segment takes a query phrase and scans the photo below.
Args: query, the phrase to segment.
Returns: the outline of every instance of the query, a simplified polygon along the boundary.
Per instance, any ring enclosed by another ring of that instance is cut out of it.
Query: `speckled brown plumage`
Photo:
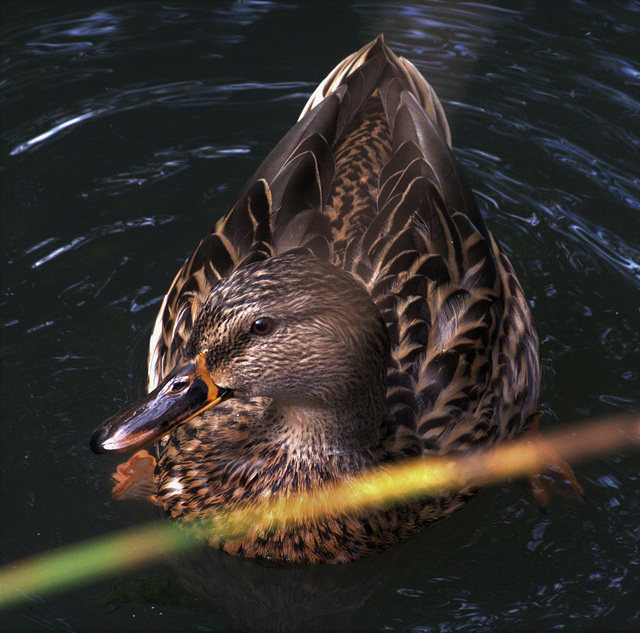
[[[337,478],[410,456],[458,451],[503,440],[523,432],[535,413],[540,385],[538,342],[527,302],[509,261],[487,228],[453,154],[447,122],[435,93],[408,61],[395,57],[380,37],[339,64],[311,97],[299,120],[252,177],[236,205],[202,241],[176,277],[162,305],[151,340],[148,387],[154,389],[181,359],[205,353],[214,383],[233,390],[235,396],[182,425],[158,442],[157,498],[172,517],[190,519],[217,508],[322,485]],[[254,539],[211,544],[238,555],[308,563],[348,561],[391,545],[461,506],[471,492],[381,510],[363,518],[337,518],[290,532],[280,530]],[[264,313],[279,324],[270,346],[258,349],[246,332],[251,320]]]

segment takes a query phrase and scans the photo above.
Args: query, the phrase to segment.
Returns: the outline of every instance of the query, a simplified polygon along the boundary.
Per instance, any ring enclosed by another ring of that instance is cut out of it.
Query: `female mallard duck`
[[[487,228],[452,151],[449,128],[438,96],[410,62],[393,54],[381,36],[339,64],[312,94],[299,120],[256,171],[234,208],[208,233],[178,273],[162,303],[150,341],[148,396],[99,426],[91,440],[95,452],[123,452],[159,439],[155,499],[172,517],[188,518],[256,499],[308,489],[393,461],[422,454],[440,454],[505,440],[524,431],[535,415],[540,386],[538,341],[527,302],[508,259]],[[211,544],[238,555],[304,563],[348,561],[391,545],[460,507],[472,493],[466,491],[357,517],[337,518],[256,537]]]

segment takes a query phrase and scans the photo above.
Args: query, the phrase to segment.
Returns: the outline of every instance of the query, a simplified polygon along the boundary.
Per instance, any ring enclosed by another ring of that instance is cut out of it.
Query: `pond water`
[[[542,344],[545,388],[542,401],[547,428],[640,406],[640,2],[610,0],[555,3],[551,13],[547,2],[292,2],[181,2],[116,4],[111,2],[2,2],[2,220],[1,555],[6,562],[147,521],[154,513],[142,504],[110,501],[110,474],[121,458],[91,454],[87,441],[95,425],[143,392],[148,337],[160,301],[182,261],[219,216],[229,208],[248,177],[293,122],[312,89],[338,61],[383,31],[393,49],[411,59],[435,87],[449,116],[456,154],[466,171],[491,229],[508,251],[533,307]],[[406,631],[551,630],[638,630],[640,626],[640,454],[632,452],[595,459],[575,468],[588,497],[584,504],[557,498],[543,515],[520,488],[508,483],[483,490],[462,511],[402,546],[347,566],[275,569],[207,551],[47,599],[34,595],[27,606],[0,616],[6,631],[223,631],[236,629]]]

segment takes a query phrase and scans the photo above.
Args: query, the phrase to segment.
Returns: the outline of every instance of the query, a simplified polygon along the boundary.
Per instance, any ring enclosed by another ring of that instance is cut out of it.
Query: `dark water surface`
[[[450,120],[455,146],[493,231],[507,249],[532,304],[542,342],[545,382],[543,401],[547,427],[640,406],[640,3],[625,1],[550,2],[170,2],[160,3],[58,2],[2,4],[2,288],[1,563],[147,521],[153,512],[140,504],[110,501],[110,474],[120,458],[90,454],[87,440],[96,424],[142,393],[150,328],[163,295],[181,263],[219,215],[229,209],[244,182],[292,123],[315,85],[340,59],[383,31],[394,50],[412,59],[440,94]],[[598,458],[575,469],[588,494],[586,504],[556,498],[545,516],[518,487],[507,484],[483,490],[465,509],[417,538],[389,552],[343,567],[273,569],[211,551],[46,600],[34,595],[28,606],[0,616],[0,629],[15,631],[222,631],[232,629],[411,631],[543,630],[638,630],[640,626],[640,534],[639,453]]]

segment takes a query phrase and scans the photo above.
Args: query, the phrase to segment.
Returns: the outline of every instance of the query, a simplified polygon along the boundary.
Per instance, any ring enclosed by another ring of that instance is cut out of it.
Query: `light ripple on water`
[[[158,226],[174,220],[175,216],[167,217],[145,217],[127,221],[119,221],[109,225],[99,226],[92,229],[85,235],[76,237],[69,242],[55,249],[32,264],[31,268],[36,269],[58,257],[90,242],[99,237],[119,233],[134,228],[153,226]],[[26,249],[29,253],[33,250]]]
[[[231,100],[235,104],[248,103],[258,98],[265,102],[282,99],[282,94],[271,98],[255,97],[253,93],[262,91],[284,93],[306,89],[306,94],[310,93],[313,86],[310,82],[275,82],[271,83],[253,82],[211,85],[201,81],[192,81],[153,85],[140,85],[110,92],[106,98],[77,104],[78,109],[86,111],[81,114],[66,114],[56,113],[55,122],[51,122],[46,115],[37,121],[29,123],[30,127],[40,127],[53,126],[33,137],[20,143],[10,151],[10,156],[16,156],[39,145],[64,131],[90,119],[160,104],[172,107],[181,107],[194,106],[203,107]],[[244,102],[235,96],[246,92],[252,93]],[[14,130],[12,134],[20,134],[19,130]]]
[[[493,206],[492,217],[505,215],[529,226],[537,226],[544,216],[544,225],[562,236],[570,242],[579,244],[634,283],[640,286],[640,247],[626,241],[622,236],[587,219],[570,209],[580,200],[577,196],[558,190],[543,190],[544,198],[540,198],[540,190],[529,183],[523,182],[496,166],[497,161],[490,155],[486,158],[481,151],[465,150],[458,152],[466,169],[477,175],[477,180],[481,182],[483,191],[476,191],[477,197]],[[515,215],[509,212],[505,202],[530,210],[522,215]],[[628,196],[627,203],[630,199],[633,207],[640,203],[627,191],[624,195]],[[622,196],[620,187],[616,187],[616,197]],[[559,202],[550,203],[548,198],[556,198]],[[482,157],[482,163],[478,162],[477,157]],[[628,237],[633,240],[634,235]],[[580,169],[583,174],[586,170]],[[590,171],[587,175],[593,175]]]

